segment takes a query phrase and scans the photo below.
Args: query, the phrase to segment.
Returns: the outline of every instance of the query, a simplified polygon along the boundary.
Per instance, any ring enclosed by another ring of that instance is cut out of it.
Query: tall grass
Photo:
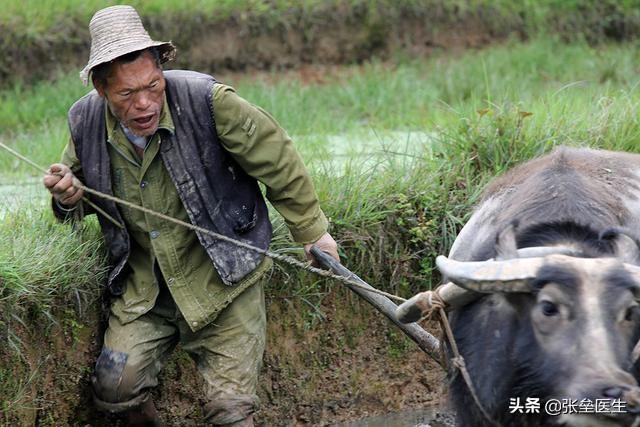
[[[231,15],[249,12],[267,15],[279,15],[293,8],[310,9],[320,6],[380,7],[412,7],[418,10],[426,10],[436,7],[450,13],[454,12],[459,15],[487,10],[492,12],[497,24],[502,20],[517,17],[522,21],[523,26],[532,27],[537,30],[547,28],[552,18],[560,16],[573,16],[573,19],[566,19],[565,25],[580,24],[579,19],[584,19],[585,11],[591,10],[594,15],[602,17],[602,10],[615,11],[622,15],[638,16],[638,0],[615,1],[577,0],[541,0],[537,1],[523,0],[452,0],[445,2],[430,0],[403,0],[399,1],[381,0],[307,0],[303,2],[295,0],[185,0],[178,2],[166,0],[131,0],[126,3],[135,7],[144,15],[162,15],[198,13],[204,16],[223,19]],[[7,24],[36,38],[51,30],[72,22],[88,22],[93,13],[100,8],[121,3],[115,0],[3,0],[3,7],[0,11],[0,24]]]
[[[19,352],[19,334],[15,331],[24,328],[36,319],[54,319],[54,313],[65,307],[72,307],[80,312],[95,300],[105,272],[105,254],[102,248],[96,221],[90,221],[73,232],[67,224],[59,224],[47,210],[35,209],[24,202],[22,206],[13,206],[11,211],[0,214],[0,341]]]
[[[222,80],[235,85],[241,95],[271,112],[294,137],[314,177],[324,207],[331,218],[337,234],[350,249],[357,270],[363,270],[377,278],[393,276],[394,287],[415,273],[422,286],[429,281],[432,267],[428,257],[446,250],[484,182],[516,163],[542,153],[559,144],[582,145],[633,151],[640,148],[639,103],[637,65],[638,53],[633,45],[613,45],[595,48],[583,43],[566,45],[551,39],[539,39],[523,44],[514,42],[457,56],[441,55],[426,60],[400,59],[395,64],[375,62],[347,68],[317,68],[315,78],[308,82],[294,70],[283,75],[272,73],[223,76]],[[0,137],[44,166],[57,160],[68,136],[64,116],[69,105],[86,90],[73,76],[64,77],[54,84],[0,91]],[[327,141],[339,134],[343,145],[364,136],[378,138],[379,154],[349,157],[339,163],[334,160],[336,146]],[[424,132],[420,147],[402,147],[389,132],[398,130]],[[0,153],[0,163],[5,177],[33,172],[6,154]],[[275,242],[285,251],[290,244],[283,238]],[[367,263],[371,253],[377,253],[379,263]],[[393,273],[392,265],[409,276]],[[396,255],[397,263],[387,260]]]
[[[552,39],[539,39],[523,44],[515,42],[457,56],[437,55],[429,59],[399,59],[395,64],[375,62],[344,68],[317,68],[312,81],[300,80],[306,74],[297,72],[218,76],[222,81],[234,85],[242,96],[271,112],[298,142],[305,154],[326,158],[331,156],[326,135],[354,135],[377,132],[384,143],[386,130],[412,130],[427,132],[456,125],[462,117],[475,117],[477,111],[494,111],[496,106],[509,106],[533,113],[525,123],[541,126],[550,120],[558,120],[562,133],[578,142],[591,138],[590,134],[614,134],[629,147],[637,140],[635,109],[639,98],[637,66],[640,56],[634,44],[612,45],[596,48],[583,43],[566,45]],[[70,105],[86,91],[74,74],[62,77],[54,83],[43,83],[29,88],[18,86],[0,93],[0,139],[45,165],[57,160],[68,137],[65,116]],[[0,168],[5,173],[23,174],[33,172],[5,154],[0,154]],[[594,117],[598,117],[605,129],[593,129]],[[624,116],[625,121],[615,119]]]

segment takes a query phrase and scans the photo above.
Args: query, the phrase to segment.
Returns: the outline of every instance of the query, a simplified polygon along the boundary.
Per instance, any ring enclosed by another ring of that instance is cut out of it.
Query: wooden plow
[[[384,315],[436,362],[441,365],[442,363],[440,356],[441,344],[440,340],[428,332],[416,323],[420,318],[434,308],[434,295],[444,301],[447,309],[465,305],[478,298],[480,294],[464,289],[452,283],[448,283],[440,287],[437,292],[433,291],[428,291],[420,293],[398,306],[386,296],[365,290],[368,289],[374,290],[376,289],[364,281],[325,252],[313,246],[311,252],[322,268],[329,270],[335,274],[352,280],[361,286],[355,286],[345,282],[345,286],[350,289]]]

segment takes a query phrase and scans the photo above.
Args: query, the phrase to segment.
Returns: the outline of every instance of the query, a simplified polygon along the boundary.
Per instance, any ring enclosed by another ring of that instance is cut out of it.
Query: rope
[[[463,357],[459,352],[448,318],[445,311],[446,303],[439,293],[440,286],[433,291],[428,291],[428,301],[430,308],[425,317],[430,319],[434,313],[438,313],[441,327],[453,353],[453,357],[451,360],[453,366],[459,370],[476,405],[479,409],[483,416],[491,425],[500,426],[497,422],[492,419],[482,405],[477,394],[470,375],[466,367],[465,361]]]
[[[271,258],[321,276],[331,278],[342,283],[362,289],[372,293],[375,293],[397,301],[403,302],[407,300],[398,296],[373,288],[366,287],[355,281],[327,270],[320,269],[312,266],[307,262],[303,262],[290,256],[276,253],[267,249],[263,249],[198,226],[194,225],[135,204],[108,194],[103,193],[85,186],[76,179],[74,186],[94,196],[108,200],[148,214],[156,217],[185,227],[192,230],[197,231],[215,238],[258,253],[262,254]],[[59,176],[59,174],[53,174],[11,148],[0,142],[0,146],[15,156],[47,175],[54,175]],[[124,225],[120,223],[90,201],[84,196],[82,201],[85,201],[92,207],[120,228],[124,228]]]

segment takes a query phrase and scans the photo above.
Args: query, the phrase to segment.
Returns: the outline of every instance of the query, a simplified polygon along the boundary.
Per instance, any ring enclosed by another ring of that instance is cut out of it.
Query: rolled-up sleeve
[[[266,195],[268,199],[285,220],[294,240],[300,243],[313,243],[327,231],[328,222],[320,207],[317,195],[309,174],[291,139],[275,120],[267,112],[238,96],[232,87],[215,83],[212,97],[214,121],[222,144],[246,172],[264,184],[267,190]]]

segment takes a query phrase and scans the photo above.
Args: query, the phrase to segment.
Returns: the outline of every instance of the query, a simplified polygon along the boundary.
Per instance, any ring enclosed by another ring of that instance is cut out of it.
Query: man
[[[327,232],[327,221],[321,210],[308,174],[289,138],[270,115],[237,96],[234,90],[203,74],[186,71],[162,71],[161,64],[175,57],[175,47],[169,42],[155,42],[149,37],[136,11],[128,6],[115,6],[98,11],[89,23],[92,40],[89,62],[80,75],[86,85],[90,76],[95,90],[79,100],[69,110],[70,139],[60,163],[52,165],[43,182],[53,195],[53,210],[59,218],[79,217],[93,210],[81,200],[86,195],[78,187],[78,180],[95,189],[266,250],[272,234],[267,209],[256,179],[265,184],[269,200],[284,217],[294,239],[303,244],[308,257],[312,242],[338,259],[336,243]],[[127,414],[129,425],[160,425],[160,419],[148,394],[170,352],[179,341],[196,363],[206,382],[206,421],[212,425],[251,426],[257,405],[256,384],[265,342],[265,311],[263,289],[258,280],[272,262],[258,253],[98,197],[90,197],[95,205],[113,266],[107,281],[112,300],[109,323],[93,378],[96,405],[102,410]]]

